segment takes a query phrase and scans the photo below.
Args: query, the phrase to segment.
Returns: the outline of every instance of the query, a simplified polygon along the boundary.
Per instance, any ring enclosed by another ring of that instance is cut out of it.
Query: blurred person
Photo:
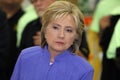
[[[10,77],[13,70],[16,60],[17,60],[18,52],[16,45],[16,40],[17,28],[17,24],[20,18],[24,13],[24,12],[21,7],[22,0],[0,0],[0,6],[1,8],[6,14],[8,22],[8,26],[11,27],[7,30],[10,31],[10,48],[8,52],[10,53],[9,60],[9,66],[8,64],[9,68],[8,73]]]
[[[42,14],[43,16],[44,11],[49,5],[55,1],[57,0],[31,0],[31,2],[35,8],[36,11],[39,17],[36,19],[32,21],[26,26],[25,27],[21,36],[21,38],[19,50],[21,51],[22,49],[36,45],[36,42],[34,45],[34,39],[32,38],[36,35],[37,31],[39,34],[39,30],[40,32],[42,25],[41,20]]]
[[[8,66],[7,68],[8,61],[9,52],[8,54],[9,47],[9,39],[10,41],[9,34],[8,28],[9,30],[9,28],[7,24],[7,21],[5,13],[0,9],[0,80],[9,80],[7,74]]]
[[[28,24],[32,21],[38,18],[38,16],[33,5],[34,4],[31,4],[25,8],[24,9],[25,13],[24,14],[19,20],[17,28],[17,44],[16,44],[18,48],[20,45],[21,37],[24,29],[27,25]],[[29,0],[29,1],[30,1],[31,0]],[[32,15],[32,16],[31,17],[31,15]]]
[[[84,19],[82,14],[78,7],[71,3],[66,1],[56,1],[47,8],[44,13],[42,17],[42,26],[43,24],[41,31],[41,46],[36,46],[28,48],[23,50],[20,55],[16,64],[11,80],[92,80],[93,75],[94,71],[91,65],[83,58],[75,54],[75,51],[78,50],[81,43],[83,29],[84,29]]]
[[[99,31],[100,33],[99,23],[102,17],[103,19],[103,16],[106,16],[110,14],[111,13],[111,9],[112,10],[119,6],[120,0],[116,0],[112,1],[109,3],[109,0],[103,0],[99,1],[99,2],[96,7],[96,9],[93,16],[93,20],[91,24],[90,28],[88,32],[88,41],[90,48],[90,53],[95,54],[96,53],[100,53],[101,51],[101,49],[99,45]],[[105,6],[107,7],[104,7]]]
[[[117,27],[116,26],[117,23],[120,18],[120,14],[116,14],[118,15],[112,15],[104,16],[100,21],[100,36],[101,34],[100,39],[100,45],[102,49],[103,53],[102,67],[101,80],[120,80],[120,75],[119,77],[120,73],[120,70],[116,67],[115,60],[117,58],[116,53],[117,55],[117,49],[120,50],[119,47],[120,47],[120,43],[119,32],[118,32],[120,29]],[[118,53],[120,53],[119,51]]]
[[[93,56],[93,59],[92,60],[93,64],[92,65],[94,66],[95,72],[95,77],[94,75],[95,79],[93,80],[97,80],[101,74],[101,69],[100,65],[101,67],[102,55],[103,57],[101,46],[99,45],[100,39],[100,35],[98,34],[102,33],[100,31],[100,20],[104,17],[110,14],[112,10],[113,10],[117,7],[119,6],[120,2],[120,0],[111,0],[113,1],[105,0],[100,0],[98,4],[97,4],[93,15],[93,19],[89,29],[88,32],[87,36],[89,48],[90,50],[90,54],[94,55]],[[96,65],[96,64],[93,63],[100,63]],[[98,61],[98,62],[95,61],[99,60]]]

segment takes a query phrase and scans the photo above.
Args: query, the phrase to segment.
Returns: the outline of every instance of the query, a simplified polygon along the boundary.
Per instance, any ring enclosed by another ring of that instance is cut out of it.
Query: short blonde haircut
[[[70,46],[72,47],[70,47],[72,52],[74,53],[77,49],[78,50],[81,43],[83,29],[84,27],[84,19],[83,15],[79,9],[76,5],[66,1],[56,1],[53,3],[48,7],[43,15],[42,19],[42,23],[41,36],[41,47],[44,47],[47,43],[45,38],[45,34],[46,28],[48,25],[50,21],[55,20],[59,18],[67,15],[71,15],[74,19],[76,26],[76,32],[77,34],[75,39],[73,43],[74,44]]]

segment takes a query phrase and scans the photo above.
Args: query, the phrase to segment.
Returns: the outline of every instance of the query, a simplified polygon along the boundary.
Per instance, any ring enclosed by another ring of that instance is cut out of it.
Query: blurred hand
[[[41,36],[41,32],[39,30],[34,37],[33,35],[34,46],[35,45],[40,45],[41,41],[40,36]]]

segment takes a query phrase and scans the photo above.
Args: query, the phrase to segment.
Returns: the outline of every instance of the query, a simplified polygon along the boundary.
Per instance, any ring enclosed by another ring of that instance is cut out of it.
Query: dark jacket
[[[42,25],[39,18],[35,20],[34,20],[27,25],[23,31],[21,40],[19,49],[19,53],[22,49],[24,49],[28,47],[34,46],[33,40],[33,36],[36,35],[36,32],[40,31],[42,26]]]
[[[9,31],[8,27],[9,28],[7,24],[7,21],[5,13],[0,10],[0,80],[10,80],[8,79],[7,78],[7,68],[8,60],[9,52],[8,54],[9,50],[8,52],[9,44],[9,40],[10,40],[9,36],[9,32],[8,29]]]
[[[16,45],[17,39],[17,32],[16,28],[17,30],[17,25],[19,21],[19,19],[23,16],[24,12],[22,9],[19,9],[12,17],[8,19],[8,22],[10,34],[10,46],[9,51],[10,55],[8,59],[9,59],[9,63],[8,66],[9,68],[8,73],[10,78],[12,73],[12,72],[14,68],[14,66],[17,60],[19,53],[18,55],[18,50]]]
[[[120,69],[119,71],[115,64],[115,60],[113,59],[108,59],[106,55],[107,50],[109,46],[110,41],[112,37],[113,31],[114,33],[115,26],[120,17],[120,15],[114,15],[116,16],[111,16],[110,22],[111,20],[110,24],[111,25],[107,27],[102,33],[102,35],[100,39],[100,45],[103,51],[102,67],[101,80],[120,80],[120,75],[119,77],[120,73]],[[118,51],[120,51],[119,49]]]

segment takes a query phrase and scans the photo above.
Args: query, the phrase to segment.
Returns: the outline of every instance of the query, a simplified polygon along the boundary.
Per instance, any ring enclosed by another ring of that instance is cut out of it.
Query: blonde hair
[[[44,34],[46,30],[46,28],[48,25],[50,21],[57,19],[60,17],[67,16],[65,15],[70,15],[74,18],[76,26],[76,32],[77,34],[75,39],[73,43],[74,44],[70,46],[72,47],[70,47],[72,52],[74,52],[79,49],[80,43],[81,45],[82,34],[84,26],[84,19],[83,15],[79,9],[76,5],[66,1],[56,1],[53,3],[48,7],[43,15],[42,19],[42,23],[41,36],[41,47],[44,47],[47,43],[45,38],[45,34]]]

